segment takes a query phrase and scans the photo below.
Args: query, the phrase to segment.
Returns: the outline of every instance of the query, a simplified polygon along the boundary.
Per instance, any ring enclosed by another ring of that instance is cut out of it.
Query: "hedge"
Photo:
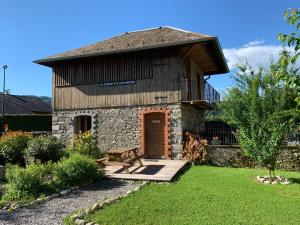
[[[51,131],[52,127],[52,116],[50,115],[5,115],[5,123],[8,124],[8,130],[13,131]],[[2,121],[3,121],[2,117],[0,117],[0,129],[2,132]]]

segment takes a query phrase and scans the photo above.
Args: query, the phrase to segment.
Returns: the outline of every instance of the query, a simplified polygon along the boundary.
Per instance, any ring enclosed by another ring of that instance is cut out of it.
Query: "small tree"
[[[295,100],[300,107],[300,76],[297,70],[292,73],[285,73],[284,69],[287,65],[294,64],[296,63],[300,56],[300,32],[299,34],[300,26],[300,8],[297,9],[294,9],[286,10],[284,16],[284,18],[290,26],[294,26],[295,27],[295,31],[290,34],[279,33],[278,38],[284,45],[286,44],[290,47],[294,47],[294,55],[291,57],[282,57],[282,61],[281,62],[283,67],[283,71],[279,71],[277,74],[277,77],[279,81],[283,81],[288,85],[293,88],[297,91],[297,95],[295,99]]]
[[[274,174],[276,159],[280,152],[280,146],[290,128],[294,123],[297,113],[295,109],[295,92],[287,85],[282,84],[278,85],[275,75],[281,67],[280,62],[276,63],[272,62],[269,70],[262,68],[254,69],[247,64],[243,64],[237,65],[237,69],[233,77],[236,83],[235,87],[229,89],[223,100],[220,104],[221,119],[229,124],[238,128],[237,139],[245,155],[257,162],[268,168],[271,181],[272,179],[272,170]]]

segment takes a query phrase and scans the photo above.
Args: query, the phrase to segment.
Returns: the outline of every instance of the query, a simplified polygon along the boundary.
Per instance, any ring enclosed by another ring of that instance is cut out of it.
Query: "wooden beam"
[[[188,56],[196,45],[192,45],[194,46],[191,46],[187,52],[185,54],[182,59],[183,60]]]
[[[192,100],[190,101],[181,101],[182,104],[189,105],[193,107],[199,108],[200,109],[204,109],[211,110],[215,109],[214,105],[211,104],[204,100]]]

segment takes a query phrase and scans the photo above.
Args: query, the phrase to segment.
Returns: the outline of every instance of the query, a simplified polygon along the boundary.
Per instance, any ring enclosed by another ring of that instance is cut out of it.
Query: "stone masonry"
[[[182,105],[181,107],[182,117],[182,127],[183,131],[189,131],[200,132],[204,127],[204,110],[200,110],[189,106]]]
[[[166,108],[170,110],[170,138],[169,138],[171,150],[171,159],[178,159],[181,157],[182,147],[182,134],[184,129],[196,129],[195,125],[201,126],[202,117],[203,113],[199,110],[194,109],[180,104],[159,104],[161,105],[141,106],[136,106],[87,110],[74,110],[54,111],[53,113],[52,130],[53,134],[62,140],[65,144],[69,143],[74,133],[75,117],[81,115],[88,115],[92,117],[92,131],[97,141],[100,148],[105,151],[108,151],[113,148],[126,147],[140,146],[141,142],[140,131],[141,127],[139,113],[142,110],[149,108]]]
[[[243,155],[242,151],[238,145],[211,145],[207,147],[208,157],[208,163],[214,165],[218,166],[235,167],[256,167],[256,165]],[[277,159],[276,166],[279,169],[295,171],[300,171],[300,146],[282,146],[282,150],[280,154]]]

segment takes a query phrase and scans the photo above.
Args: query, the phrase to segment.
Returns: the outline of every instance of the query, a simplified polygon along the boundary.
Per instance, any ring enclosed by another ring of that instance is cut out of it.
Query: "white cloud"
[[[265,43],[262,41],[254,41],[246,44],[241,47],[237,48],[235,48],[223,49],[224,54],[228,64],[229,68],[230,69],[234,68],[237,63],[247,61],[250,65],[257,66],[263,66],[268,67],[270,64],[270,59],[272,58],[275,60],[279,59],[278,58],[278,54],[282,49],[283,48],[279,45],[280,46],[272,45],[263,45],[259,43]]]
[[[266,41],[264,40],[257,40],[249,42],[248,43],[243,45],[242,47],[245,48],[254,46],[261,45]]]

